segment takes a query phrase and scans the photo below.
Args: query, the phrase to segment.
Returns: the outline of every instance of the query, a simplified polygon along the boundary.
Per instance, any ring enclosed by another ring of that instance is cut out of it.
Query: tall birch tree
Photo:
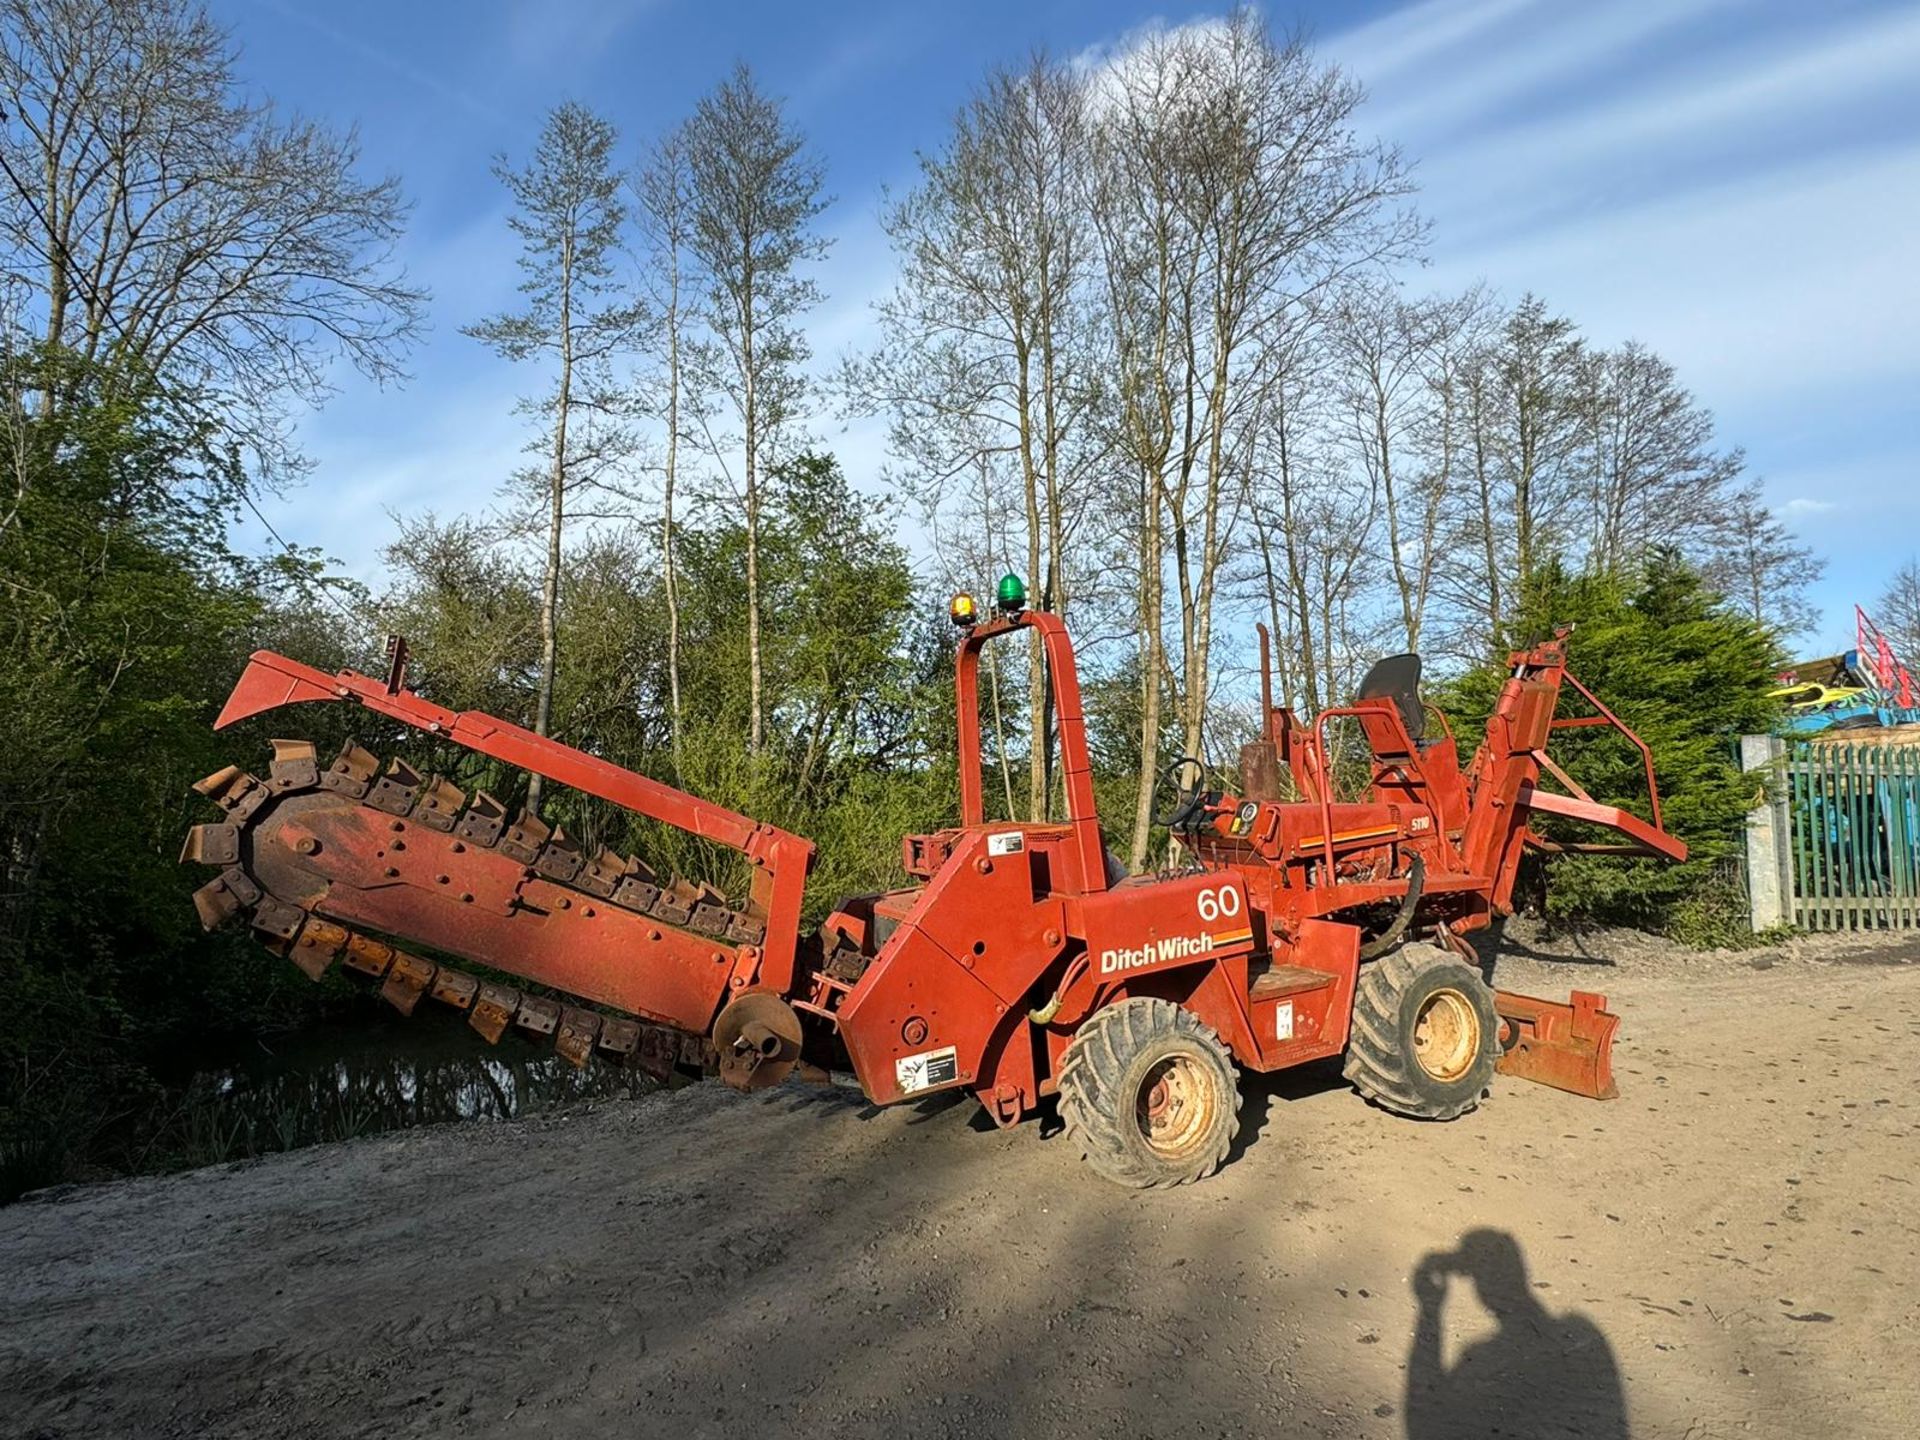
[[[761,535],[768,477],[790,443],[806,397],[805,364],[811,353],[798,321],[823,298],[806,267],[824,256],[830,243],[814,227],[828,200],[822,190],[822,171],[801,134],[788,125],[781,102],[765,93],[744,63],[699,102],[683,133],[690,186],[688,245],[707,281],[706,322],[717,342],[713,386],[725,396],[740,426],[738,495],[744,516],[749,685],[749,753],[760,756],[766,731],[761,559]]]
[[[544,462],[532,479],[542,498],[544,540],[540,613],[540,655],[533,729],[550,735],[559,651],[561,572],[569,493],[600,482],[632,446],[625,422],[627,399],[615,382],[612,363],[634,346],[641,318],[616,264],[628,215],[622,179],[613,159],[617,132],[609,122],[571,101],[550,111],[531,159],[518,169],[500,155],[492,169],[515,203],[508,224],[521,241],[521,308],[476,322],[465,331],[511,361],[537,363],[548,369],[547,389],[522,402],[522,410],[545,420],[546,435],[529,447],[544,450]],[[537,813],[542,793],[541,777],[531,776],[527,808]]]
[[[701,368],[698,348],[691,335],[691,302],[699,279],[692,262],[691,182],[685,128],[675,128],[655,145],[634,180],[635,211],[646,243],[646,275],[657,332],[662,374],[654,406],[664,434],[660,523],[663,590],[667,619],[666,645],[671,744],[676,778],[685,772],[682,727],[680,578],[676,556],[676,502],[680,494],[681,445],[688,424],[683,412],[691,373]]]

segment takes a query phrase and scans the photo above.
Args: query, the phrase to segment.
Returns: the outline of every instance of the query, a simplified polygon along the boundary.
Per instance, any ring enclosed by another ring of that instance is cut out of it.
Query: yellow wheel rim
[[[1167,1159],[1178,1159],[1199,1145],[1212,1128],[1218,1105],[1217,1085],[1202,1064],[1193,1057],[1183,1054],[1166,1057],[1151,1067],[1142,1081],[1136,1102],[1136,1117],[1140,1133],[1151,1151]]]
[[[1433,1079],[1444,1083],[1458,1080],[1471,1069],[1481,1046],[1481,1022],[1477,1010],[1463,993],[1452,989],[1442,989],[1435,992],[1422,1003],[1414,1024],[1414,1057],[1424,1072]]]

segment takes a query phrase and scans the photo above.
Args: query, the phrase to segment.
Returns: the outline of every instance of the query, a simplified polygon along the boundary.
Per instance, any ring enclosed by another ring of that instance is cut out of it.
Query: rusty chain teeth
[[[474,794],[465,812],[456,823],[454,832],[459,838],[492,849],[499,840],[504,828],[506,813],[504,806],[488,792],[480,791]]]
[[[522,812],[506,825],[505,832],[495,848],[523,865],[532,866],[551,833],[548,826],[537,817]]]
[[[408,953],[265,894],[241,865],[242,835],[262,806],[282,795],[316,789],[333,792],[375,810],[507,855],[536,875],[672,926],[736,944],[758,944],[765,936],[764,920],[731,907],[725,896],[709,885],[673,877],[663,881],[643,862],[601,846],[590,858],[560,829],[524,812],[510,816],[500,800],[482,789],[469,796],[444,776],[426,777],[398,757],[386,762],[350,740],[324,770],[309,741],[277,739],[265,781],[230,765],[192,787],[224,811],[223,821],[192,826],[182,847],[181,861],[220,867],[221,873],[192,896],[202,926],[210,931],[249,911],[257,938],[317,981],[336,963],[379,983],[381,996],[409,1016],[424,997],[467,1013],[471,1027],[495,1044],[510,1026],[532,1035],[552,1036],[561,1057],[580,1067],[597,1050],[663,1074],[677,1064],[708,1065],[712,1059],[705,1039],[626,1016],[614,1016],[537,996]]]
[[[467,1013],[470,1026],[490,1043],[497,1043],[510,1026],[536,1036],[554,1036],[557,1052],[577,1068],[585,1065],[595,1052],[633,1061],[643,1068],[663,1074],[677,1064],[705,1066],[712,1060],[703,1039],[629,1017],[619,1017],[525,993],[405,952],[316,916],[307,915],[296,940],[268,936],[267,944],[317,982],[335,962],[380,983],[380,996],[408,1016],[424,998]]]
[[[319,776],[316,747],[310,742],[301,740],[276,739],[271,741],[274,757],[269,770],[270,784],[275,791],[283,793],[312,788],[318,784]]]

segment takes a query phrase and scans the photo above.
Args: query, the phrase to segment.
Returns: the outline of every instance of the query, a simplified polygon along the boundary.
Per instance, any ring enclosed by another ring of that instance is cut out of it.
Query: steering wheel
[[[1194,756],[1182,756],[1170,764],[1161,774],[1155,786],[1156,806],[1158,810],[1158,797],[1163,790],[1172,789],[1176,797],[1174,808],[1167,814],[1156,816],[1155,822],[1172,830],[1193,829],[1207,802],[1205,763]],[[1180,774],[1189,767],[1195,771],[1192,788],[1183,788],[1179,782]]]

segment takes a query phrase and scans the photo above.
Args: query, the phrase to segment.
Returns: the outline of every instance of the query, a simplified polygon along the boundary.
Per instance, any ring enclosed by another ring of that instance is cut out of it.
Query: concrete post
[[[1793,890],[1785,742],[1777,736],[1750,735],[1741,737],[1740,754],[1743,772],[1760,772],[1770,791],[1769,801],[1748,812],[1746,823],[1747,874],[1751,924],[1756,932],[1793,922]]]

